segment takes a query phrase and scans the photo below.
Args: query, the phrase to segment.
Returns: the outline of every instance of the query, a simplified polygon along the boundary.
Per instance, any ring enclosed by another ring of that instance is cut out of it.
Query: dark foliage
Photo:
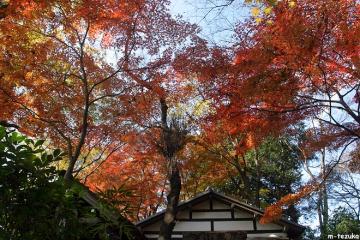
[[[22,240],[53,239],[65,240],[78,239],[127,239],[131,238],[127,229],[116,224],[105,216],[102,216],[100,211],[92,206],[82,198],[86,189],[80,184],[72,184],[70,187],[68,182],[64,181],[62,172],[56,170],[53,163],[60,160],[64,154],[58,149],[50,151],[45,149],[43,140],[35,141],[20,134],[16,131],[11,131],[2,126],[0,126],[0,222],[0,239]]]

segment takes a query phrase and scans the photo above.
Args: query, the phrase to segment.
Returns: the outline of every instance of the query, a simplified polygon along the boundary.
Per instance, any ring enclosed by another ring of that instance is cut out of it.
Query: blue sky
[[[181,15],[183,19],[200,26],[202,30],[201,37],[205,38],[210,44],[225,45],[232,41],[232,36],[236,22],[244,20],[245,18],[249,16],[249,8],[244,6],[242,0],[235,0],[230,6],[224,7],[217,7],[227,2],[227,0],[195,0],[197,1],[189,0],[171,0],[170,10],[173,15]]]

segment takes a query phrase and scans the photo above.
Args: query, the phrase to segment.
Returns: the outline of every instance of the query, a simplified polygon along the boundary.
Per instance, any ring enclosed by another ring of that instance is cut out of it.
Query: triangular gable
[[[284,219],[277,222],[268,224],[260,224],[258,219],[263,215],[263,211],[248,204],[239,201],[216,192],[209,190],[189,200],[179,204],[178,209],[178,213],[176,217],[176,223],[173,234],[173,239],[184,239],[184,234],[191,232],[222,232],[235,231],[247,233],[249,239],[273,237],[278,237],[278,239],[288,239],[300,235],[303,231],[305,227]],[[163,211],[137,223],[137,225],[144,233],[148,239],[156,238],[165,212]]]

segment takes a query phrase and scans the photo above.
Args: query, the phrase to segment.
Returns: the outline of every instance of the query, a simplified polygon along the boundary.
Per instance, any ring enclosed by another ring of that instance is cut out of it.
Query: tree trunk
[[[182,148],[185,144],[185,140],[187,132],[184,128],[183,130],[179,124],[180,123],[173,122],[169,124],[168,121],[168,117],[167,113],[168,107],[164,98],[160,98],[161,113],[162,135],[162,143],[161,150],[163,155],[167,161],[168,165],[168,171],[169,191],[167,197],[167,206],[165,212],[164,218],[160,227],[159,240],[170,240],[175,225],[175,221],[180,194],[181,188],[181,180],[180,171],[178,167],[177,160],[175,156]]]
[[[323,232],[325,237],[327,236],[328,230],[328,225],[329,217],[328,210],[329,212],[328,205],[328,198],[326,185],[325,183],[322,192],[323,190],[323,204],[322,208],[323,222]]]
[[[257,150],[255,148],[255,159],[256,175],[256,187],[255,200],[255,204],[259,209],[260,207],[260,176],[260,170],[258,154]]]
[[[320,237],[321,239],[325,239],[327,235],[328,221],[328,202],[327,187],[325,183],[325,181],[322,187],[319,192],[319,197],[317,205],[317,209],[319,217],[320,233]],[[322,155],[320,165],[321,170],[322,174],[326,174],[326,161],[325,163],[326,157],[326,150],[324,147],[321,152]]]
[[[329,217],[328,198],[326,180],[323,184],[323,188],[321,189],[322,195],[322,207],[323,225],[323,236],[326,237],[327,235],[328,221]],[[324,176],[326,173],[326,165],[325,160],[326,154],[326,150],[324,147],[322,155],[321,166],[323,174]]]
[[[317,203],[317,211],[319,220],[320,234],[320,239],[323,239],[324,235],[324,226],[323,221],[322,208],[322,204],[323,198],[322,193],[323,192],[319,191]]]
[[[177,212],[177,205],[178,205],[181,188],[181,179],[179,170],[177,166],[173,166],[175,167],[171,170],[169,182],[170,182],[169,192],[167,196],[167,205],[163,221],[160,228],[159,238],[157,239],[162,240],[170,240],[171,238],[172,232],[175,226],[175,220]]]
[[[243,188],[241,189],[240,185],[239,188],[242,198],[246,200],[246,201],[250,201],[253,199],[252,196],[249,191],[245,191],[249,189],[250,189],[250,182],[248,177],[247,170],[245,164],[243,167],[239,162],[239,157],[237,154],[233,159],[233,164],[238,172],[242,183],[243,184]],[[241,156],[243,161],[245,162],[244,156]]]

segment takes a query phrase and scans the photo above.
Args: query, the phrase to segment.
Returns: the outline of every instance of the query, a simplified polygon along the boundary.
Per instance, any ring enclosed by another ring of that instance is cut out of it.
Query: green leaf
[[[47,154],[45,153],[44,152],[41,156],[41,159],[44,163],[47,159]]]
[[[34,146],[37,147],[41,146],[45,141],[46,140],[40,140],[36,141],[36,142]]]
[[[61,150],[59,149],[55,149],[53,153],[54,157],[56,157],[60,156],[61,152]]]
[[[51,162],[53,160],[53,156],[52,155],[48,155],[47,158],[47,162]]]
[[[33,164],[36,166],[42,166],[42,162],[39,158],[35,157],[34,159],[33,157]]]
[[[3,139],[6,135],[6,131],[4,127],[0,126],[0,139]]]
[[[278,0],[268,0],[268,3],[272,6],[276,6],[278,4]]]
[[[34,145],[34,141],[31,139],[27,139],[26,138],[25,143],[30,145]]]
[[[17,132],[13,132],[10,137],[11,141],[15,143],[16,141],[16,143],[20,143],[26,139],[26,138],[27,137],[23,136]]]

